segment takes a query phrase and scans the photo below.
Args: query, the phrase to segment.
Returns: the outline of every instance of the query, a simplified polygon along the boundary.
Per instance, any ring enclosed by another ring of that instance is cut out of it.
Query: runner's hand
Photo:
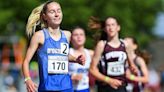
[[[109,78],[111,79],[107,82],[112,88],[117,89],[118,89],[118,87],[122,85],[122,81],[118,80],[119,79]]]
[[[73,74],[72,76],[73,78],[72,79],[76,81],[78,81],[82,80],[83,75],[81,74]]]
[[[79,64],[84,65],[85,63],[85,57],[83,55],[79,55],[81,56],[78,56],[76,60]]]
[[[133,74],[138,74],[139,71],[137,67],[135,67],[137,66],[133,64],[131,65],[130,66],[130,70],[131,70]]]
[[[28,92],[37,92],[37,88],[38,88],[37,84],[35,84],[31,79],[29,80],[28,80],[25,82],[26,86]]]
[[[129,79],[130,79],[130,77],[131,73],[129,69],[127,69],[126,72],[126,78]]]

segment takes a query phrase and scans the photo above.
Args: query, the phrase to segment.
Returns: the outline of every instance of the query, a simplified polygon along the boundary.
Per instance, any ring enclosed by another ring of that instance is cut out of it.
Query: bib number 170
[[[66,68],[65,67],[65,63],[63,62],[55,62],[57,63],[53,62],[52,65],[53,63],[53,69],[56,70],[65,70]]]
[[[48,63],[48,73],[53,74],[57,74],[68,73],[68,61],[57,61],[49,60]]]

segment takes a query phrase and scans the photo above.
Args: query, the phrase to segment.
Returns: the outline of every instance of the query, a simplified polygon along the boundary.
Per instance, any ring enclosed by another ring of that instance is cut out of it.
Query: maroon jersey
[[[100,61],[99,67],[99,71],[105,75],[116,79],[122,80],[123,82],[127,81],[125,79],[125,65],[127,58],[127,56],[124,43],[121,42],[120,46],[116,48],[114,48],[108,44],[106,42],[104,49],[102,57]]]
[[[133,92],[143,92],[144,88],[144,84],[140,82],[136,82],[131,80],[127,80],[128,83],[133,85]],[[137,60],[138,56],[137,55],[134,59],[134,63],[137,67],[139,71],[138,72],[136,75],[137,76],[143,76],[143,72],[141,71],[141,67],[140,66],[137,62]]]

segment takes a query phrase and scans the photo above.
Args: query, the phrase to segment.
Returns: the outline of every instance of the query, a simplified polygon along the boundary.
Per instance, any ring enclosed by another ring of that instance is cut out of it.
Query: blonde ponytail
[[[44,4],[41,4],[41,5],[33,9],[28,19],[28,21],[26,27],[26,33],[28,36],[29,37],[33,35],[34,32],[35,34],[36,29],[35,31],[37,24],[38,26],[41,22],[40,17],[41,12],[43,8]],[[44,25],[42,24],[41,24],[42,26]]]

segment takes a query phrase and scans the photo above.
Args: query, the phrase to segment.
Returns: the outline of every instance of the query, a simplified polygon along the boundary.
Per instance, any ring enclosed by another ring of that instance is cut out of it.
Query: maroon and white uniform
[[[118,79],[122,81],[124,83],[126,83],[125,72],[125,64],[127,60],[127,56],[124,43],[122,41],[119,47],[115,48],[114,48],[108,44],[106,43],[108,42],[106,42],[102,56],[102,57],[99,64],[99,71],[103,74],[112,78]]]

